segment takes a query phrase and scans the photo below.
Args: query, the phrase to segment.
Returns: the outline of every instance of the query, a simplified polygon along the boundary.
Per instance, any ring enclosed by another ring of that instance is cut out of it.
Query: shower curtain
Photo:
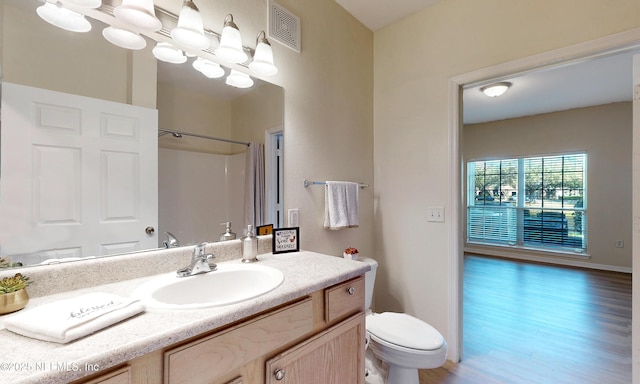
[[[246,154],[245,170],[245,210],[245,227],[250,224],[256,227],[264,224],[265,188],[264,145],[260,143],[251,142],[248,147]]]

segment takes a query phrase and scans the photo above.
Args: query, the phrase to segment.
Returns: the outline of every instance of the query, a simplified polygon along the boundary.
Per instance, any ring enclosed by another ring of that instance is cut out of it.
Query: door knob
[[[148,235],[152,235],[155,231],[154,227],[150,226],[148,227],[146,227],[145,231]]]
[[[284,379],[285,375],[285,370],[283,369],[277,369],[274,371],[274,375],[277,381],[280,381]]]

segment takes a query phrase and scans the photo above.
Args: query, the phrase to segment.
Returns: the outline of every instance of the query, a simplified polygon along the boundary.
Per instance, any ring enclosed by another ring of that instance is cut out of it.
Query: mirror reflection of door
[[[267,224],[273,224],[274,228],[281,228],[285,226],[284,217],[284,135],[282,127],[278,127],[266,131],[265,136],[265,166],[266,184],[265,188],[266,214],[265,216]]]
[[[0,212],[0,234],[12,233],[10,240],[0,238],[4,253],[15,255],[13,260],[31,264],[52,259],[106,255],[152,248],[157,242],[157,234],[145,232],[146,227],[157,228],[157,114],[156,110],[13,84],[5,82],[2,88],[2,174]]]

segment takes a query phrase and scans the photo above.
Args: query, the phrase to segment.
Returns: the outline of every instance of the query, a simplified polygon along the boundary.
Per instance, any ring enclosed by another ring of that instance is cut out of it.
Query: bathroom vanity
[[[0,381],[16,383],[172,383],[254,384],[261,383],[364,383],[364,344],[365,334],[364,305],[364,274],[369,268],[366,264],[305,251],[275,255],[260,255],[260,263],[281,270],[285,276],[283,283],[272,291],[253,299],[221,307],[186,310],[148,310],[141,314],[69,344],[56,344],[23,337],[2,329],[3,347],[0,353],[0,361],[14,368],[0,370]],[[154,276],[150,276],[37,298],[32,301],[38,305],[89,292],[107,292],[125,296]]]

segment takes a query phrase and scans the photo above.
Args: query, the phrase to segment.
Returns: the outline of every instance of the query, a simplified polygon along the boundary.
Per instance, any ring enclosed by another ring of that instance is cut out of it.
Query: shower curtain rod
[[[169,134],[173,135],[173,136],[178,138],[184,136],[189,136],[206,139],[219,141],[242,145],[249,146],[249,142],[245,142],[215,137],[197,134],[185,132],[177,131],[170,130],[158,129],[159,137]]]

